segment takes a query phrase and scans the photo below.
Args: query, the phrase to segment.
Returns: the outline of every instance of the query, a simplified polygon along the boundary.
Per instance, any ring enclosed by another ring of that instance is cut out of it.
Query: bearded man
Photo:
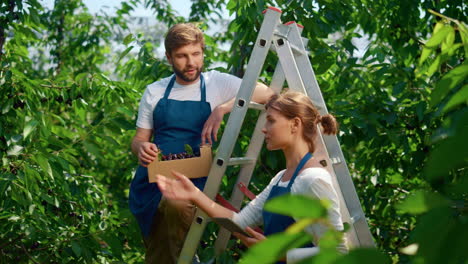
[[[132,151],[138,158],[140,164],[131,183],[129,201],[131,211],[135,216],[141,229],[146,250],[145,263],[176,263],[195,212],[195,206],[189,202],[169,200],[163,197],[156,183],[148,183],[147,165],[157,158],[159,151],[164,155],[184,152],[185,143],[190,145],[195,152],[199,150],[200,145],[217,140],[217,133],[224,115],[231,111],[242,80],[236,76],[215,71],[202,72],[203,68],[205,43],[203,33],[198,27],[190,23],[181,23],[170,28],[165,39],[166,58],[172,66],[174,74],[148,85],[140,101],[136,133],[132,143]],[[274,92],[263,84],[257,83],[252,100],[258,103],[265,103]],[[203,189],[208,177],[191,179],[199,189]]]

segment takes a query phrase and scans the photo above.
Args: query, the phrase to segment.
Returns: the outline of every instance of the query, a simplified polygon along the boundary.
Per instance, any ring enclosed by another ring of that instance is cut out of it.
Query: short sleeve
[[[153,129],[153,124],[152,113],[153,111],[152,106],[150,103],[149,93],[149,89],[147,88],[144,93],[140,101],[137,120],[136,125],[139,128],[149,129]]]
[[[239,90],[242,80],[236,76],[229,74],[225,73],[217,72],[217,80],[219,77],[219,82],[221,85],[221,89],[219,89],[220,94],[219,92],[220,100],[221,102],[225,102],[231,99],[236,96]]]

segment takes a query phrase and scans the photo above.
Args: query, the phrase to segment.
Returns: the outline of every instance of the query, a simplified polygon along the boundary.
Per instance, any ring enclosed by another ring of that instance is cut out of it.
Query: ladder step
[[[240,182],[238,185],[238,186],[242,193],[247,196],[250,200],[254,200],[256,197],[256,195],[249,190],[243,182]]]
[[[240,157],[236,158],[230,158],[228,163],[227,165],[231,166],[236,165],[253,164],[256,160],[252,158]]]
[[[259,110],[265,110],[265,105],[263,104],[256,103],[252,101],[251,103],[250,101],[249,108]]]

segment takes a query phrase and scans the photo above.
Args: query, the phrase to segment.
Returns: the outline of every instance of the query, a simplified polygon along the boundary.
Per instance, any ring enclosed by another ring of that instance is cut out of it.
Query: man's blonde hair
[[[191,44],[195,44],[200,43],[203,51],[205,48],[205,42],[203,33],[195,24],[191,23],[182,23],[174,25],[170,28],[166,36],[165,41],[165,47],[166,51],[170,56],[172,51],[186,45]]]

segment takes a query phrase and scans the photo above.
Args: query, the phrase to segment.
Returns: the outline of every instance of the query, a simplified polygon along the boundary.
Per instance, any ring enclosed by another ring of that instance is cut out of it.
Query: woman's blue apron
[[[295,223],[295,220],[290,216],[282,215],[270,212],[263,210],[264,234],[266,236],[277,233],[285,231],[289,226]],[[303,167],[308,160],[312,157],[312,153],[307,153],[301,160],[297,166],[293,175],[291,178],[287,187],[283,187],[278,185],[281,179],[273,186],[267,199],[267,201],[274,198],[291,192],[291,188],[299,172]],[[313,247],[313,244],[310,244],[303,247]],[[281,261],[277,263],[285,263]]]
[[[165,91],[164,97],[159,100],[153,112],[153,142],[164,155],[181,153],[185,151],[185,144],[190,145],[195,153],[199,151],[199,146],[201,142],[201,134],[204,124],[211,113],[211,109],[210,105],[206,100],[206,88],[204,78],[200,75],[201,101],[183,101],[168,99],[170,93],[173,87],[175,80],[175,74],[170,81]],[[150,233],[151,226],[159,205],[162,195],[156,183],[149,183],[147,168],[139,165],[134,178],[131,183],[129,199],[130,210],[135,215],[144,236],[147,237]],[[199,189],[203,189],[206,182],[206,177],[191,180]]]

